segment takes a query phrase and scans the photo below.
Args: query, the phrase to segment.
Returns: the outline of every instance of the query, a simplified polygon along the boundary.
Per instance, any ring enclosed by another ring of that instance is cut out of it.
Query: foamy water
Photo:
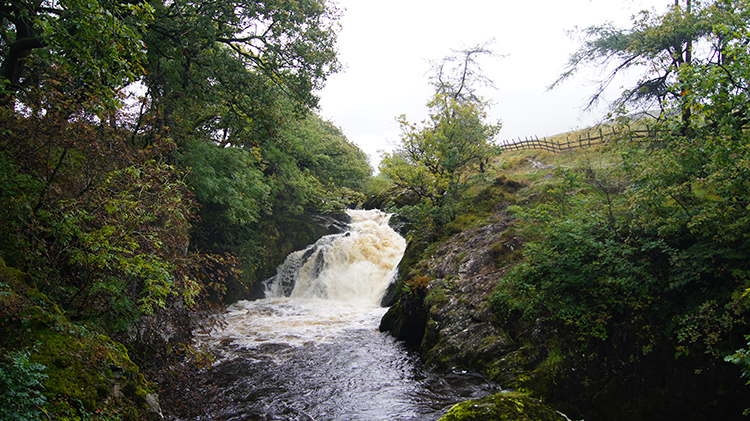
[[[345,233],[326,236],[304,249],[290,254],[285,261],[277,270],[277,275],[266,283],[266,297],[273,298],[289,296],[295,299],[321,299],[329,301],[345,302],[364,307],[377,307],[389,285],[393,282],[397,266],[403,255],[406,245],[405,240],[388,225],[388,215],[376,210],[347,212],[351,218],[350,231]]]
[[[254,301],[241,301],[229,307],[226,317],[226,327],[207,336],[203,337],[203,341],[215,344],[231,342],[235,347],[248,348],[270,343],[277,343],[292,346],[299,346],[334,342],[348,331],[361,329],[377,331],[380,320],[388,308],[373,306],[364,307],[344,303],[313,299],[302,300],[286,297],[265,299]]]
[[[437,419],[454,403],[495,393],[498,388],[479,376],[461,372],[441,375],[424,372],[417,357],[388,335],[377,330],[386,309],[378,305],[393,279],[406,245],[406,241],[388,226],[388,215],[379,211],[349,211],[352,222],[348,233],[326,236],[305,249],[291,254],[277,270],[277,275],[266,283],[266,298],[254,301],[239,301],[228,308],[224,327],[200,338],[203,342],[212,346],[223,356],[208,375],[220,392],[223,404],[208,409],[206,414],[196,420],[428,420]]]

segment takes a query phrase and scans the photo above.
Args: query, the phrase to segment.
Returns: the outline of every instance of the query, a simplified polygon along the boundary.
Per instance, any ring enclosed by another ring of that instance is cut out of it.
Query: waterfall
[[[302,250],[290,254],[282,265],[277,268],[277,274],[265,282],[266,298],[289,297],[295,299],[316,299],[372,305],[378,304],[395,276],[397,266],[403,255],[406,245],[405,240],[388,225],[389,215],[377,210],[351,210],[347,212],[352,220],[349,225],[349,230],[344,233],[324,236],[315,243]]]
[[[303,250],[292,253],[277,269],[277,274],[265,282],[266,298],[253,301],[240,301],[229,306],[222,325],[210,332],[196,334],[203,345],[210,346],[217,356],[217,361],[207,374],[210,385],[217,389],[221,399],[192,421],[262,419],[287,420],[354,420],[381,421],[397,419],[422,421],[438,419],[452,405],[461,400],[486,396],[498,390],[480,376],[459,372],[442,375],[424,372],[417,357],[389,335],[378,331],[379,322],[387,310],[379,304],[395,275],[397,266],[405,250],[405,240],[388,226],[389,215],[377,210],[365,211],[348,211],[351,220],[349,230],[342,234],[328,235]]]

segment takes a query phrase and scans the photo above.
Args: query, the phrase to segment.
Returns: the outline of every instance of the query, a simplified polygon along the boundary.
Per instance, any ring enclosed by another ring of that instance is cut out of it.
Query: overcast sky
[[[371,156],[376,168],[380,150],[390,151],[400,138],[396,117],[404,113],[411,122],[420,122],[427,117],[427,102],[433,93],[429,83],[429,61],[439,60],[454,50],[460,50],[494,39],[491,49],[504,58],[481,59],[480,63],[486,76],[494,81],[496,90],[481,90],[483,96],[493,101],[490,118],[504,123],[497,140],[552,135],[588,126],[602,117],[603,109],[585,113],[582,109],[594,88],[592,81],[597,75],[593,72],[582,74],[549,93],[547,88],[563,70],[569,56],[581,43],[567,31],[610,21],[621,26],[628,25],[632,15],[643,9],[664,10],[673,0],[378,0],[334,0],[343,12],[338,40],[339,58],[345,67],[343,71],[330,77],[325,88],[320,93],[321,116],[341,128],[346,136]],[[613,100],[624,82],[619,82],[608,96]]]

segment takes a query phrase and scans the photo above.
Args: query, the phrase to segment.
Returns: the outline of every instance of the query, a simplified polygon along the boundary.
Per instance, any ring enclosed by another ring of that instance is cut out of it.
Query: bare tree
[[[461,50],[452,50],[450,54],[439,61],[431,63],[432,71],[431,83],[434,87],[437,96],[444,96],[460,102],[481,102],[481,98],[477,94],[477,88],[484,86],[494,88],[494,82],[484,75],[477,60],[479,56],[502,57],[492,51],[489,47],[495,40],[490,40],[475,46]]]

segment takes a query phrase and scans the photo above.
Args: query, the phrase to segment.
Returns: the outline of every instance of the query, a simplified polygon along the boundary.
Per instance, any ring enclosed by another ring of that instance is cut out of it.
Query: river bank
[[[595,272],[579,279],[593,282],[557,293],[556,301],[547,302],[545,289],[557,281],[551,274],[534,284],[519,276],[517,267],[526,268],[530,250],[539,250],[541,237],[533,231],[537,226],[518,220],[516,216],[550,211],[550,201],[565,202],[581,194],[583,187],[556,198],[551,192],[566,180],[579,164],[567,162],[567,169],[554,165],[534,165],[543,158],[519,156],[507,157],[505,175],[469,195],[467,202],[468,215],[459,215],[465,226],[455,223],[446,229],[449,234],[430,242],[411,242],[399,272],[399,294],[379,327],[416,348],[429,370],[469,369],[486,375],[504,389],[518,390],[540,399],[574,419],[599,420],[640,420],[677,419],[687,420],[742,419],[750,394],[738,367],[726,362],[720,352],[701,350],[698,341],[707,325],[694,325],[692,333],[675,333],[681,323],[706,323],[710,314],[677,313],[667,318],[659,308],[681,308],[695,298],[687,292],[662,293],[661,303],[632,304],[636,298],[617,298],[626,293],[604,283]],[[740,310],[728,336],[716,336],[716,341],[740,338],[745,325]],[[571,241],[567,250],[589,250],[586,237]],[[599,288],[595,296],[585,295],[593,287]],[[712,286],[705,284],[702,294],[718,297],[707,293]],[[740,347],[744,343],[740,340],[726,345]],[[599,330],[591,330],[591,321],[596,321]],[[507,178],[511,173],[519,178],[513,180]],[[556,159],[547,154],[544,159]]]

